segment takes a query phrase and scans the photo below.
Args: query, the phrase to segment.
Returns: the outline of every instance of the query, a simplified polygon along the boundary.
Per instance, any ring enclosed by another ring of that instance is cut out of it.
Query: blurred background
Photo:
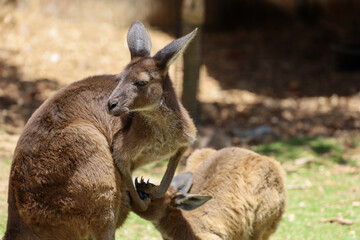
[[[6,221],[6,202],[8,173],[11,159],[18,138],[28,118],[43,101],[61,88],[73,82],[92,75],[120,73],[131,58],[126,43],[126,34],[131,23],[136,20],[144,22],[151,36],[153,54],[174,39],[188,33],[197,26],[200,32],[182,59],[177,60],[170,69],[170,74],[179,95],[196,122],[199,131],[198,140],[192,148],[238,146],[247,147],[280,160],[288,174],[290,194],[289,210],[280,229],[273,239],[360,239],[360,58],[360,1],[354,0],[80,0],[0,0],[0,164],[3,171],[0,175],[0,226],[0,234],[4,232]],[[158,235],[140,236],[131,235],[128,229],[131,224],[148,230],[148,223],[139,223],[132,215],[129,225],[119,234],[126,239],[158,239]],[[157,164],[145,169],[141,174],[155,171],[161,176],[165,164]],[[325,221],[330,218],[337,219],[335,228]],[[352,223],[348,225],[341,222],[341,218],[349,218]],[[312,200],[310,196],[320,196],[324,202]],[[133,234],[141,234],[137,227]],[[319,224],[319,218],[326,219]]]

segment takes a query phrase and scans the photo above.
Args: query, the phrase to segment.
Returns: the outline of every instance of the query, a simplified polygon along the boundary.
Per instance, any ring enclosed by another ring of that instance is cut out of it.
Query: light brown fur
[[[146,212],[138,212],[137,214],[146,219],[150,220],[161,233],[165,239],[179,240],[186,239],[218,240],[222,239],[231,240],[266,240],[277,228],[282,215],[285,210],[286,200],[285,175],[279,163],[272,159],[245,149],[232,147],[217,151],[212,149],[204,149],[195,151],[188,159],[186,170],[194,173],[193,183],[190,194],[196,194],[209,195],[214,197],[203,206],[191,211],[182,211],[176,208],[174,202],[179,193],[172,185],[164,198],[153,201]]]
[[[131,179],[131,172],[138,167],[151,162],[169,158],[173,159],[171,169],[166,172],[168,177],[172,178],[172,174],[182,153],[195,137],[196,130],[190,118],[176,96],[165,67],[159,65],[156,58],[136,56],[120,75],[95,76],[69,85],[44,102],[34,113],[26,125],[17,145],[12,163],[9,181],[8,222],[4,240],[46,240],[99,239],[104,240],[115,239],[115,229],[123,223],[128,214],[131,202],[134,208],[138,207],[128,193],[130,187],[134,188]],[[107,112],[109,97],[119,88],[123,91],[133,93],[124,99],[120,99],[119,104],[131,103],[136,107],[121,115],[112,116]],[[134,89],[134,81],[142,81],[145,76],[149,82],[147,86]],[[124,168],[130,176],[123,174]]]

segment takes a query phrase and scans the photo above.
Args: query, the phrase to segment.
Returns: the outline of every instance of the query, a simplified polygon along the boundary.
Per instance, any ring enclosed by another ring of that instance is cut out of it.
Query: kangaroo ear
[[[161,67],[168,68],[177,58],[179,56],[183,53],[186,48],[187,45],[189,44],[196,34],[197,30],[197,27],[195,30],[183,37],[172,42],[165,47],[154,55],[154,59],[158,62]]]
[[[175,194],[174,200],[175,206],[176,208],[184,210],[189,211],[193,210],[201,206],[213,197],[209,195],[189,194],[184,194],[180,193],[176,195]]]
[[[150,56],[151,44],[150,36],[144,26],[141,22],[137,21],[132,24],[129,30],[127,37],[127,41],[128,45],[131,55],[131,59],[138,57],[145,57]]]
[[[189,172],[183,172],[185,173],[181,173],[174,177],[171,183],[171,186],[175,187],[178,193],[187,193],[191,187],[192,185],[193,177],[193,173]]]

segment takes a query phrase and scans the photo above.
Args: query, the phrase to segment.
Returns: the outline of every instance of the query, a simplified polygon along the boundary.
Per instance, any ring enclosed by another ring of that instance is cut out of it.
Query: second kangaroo
[[[286,198],[285,175],[279,163],[273,159],[258,154],[249,150],[235,147],[229,147],[217,151],[213,149],[203,149],[195,151],[189,158],[185,168],[188,172],[177,175],[174,179],[166,195],[151,202],[149,208],[145,211],[136,213],[145,219],[150,220],[166,240],[268,240],[270,236],[277,228],[286,207]],[[141,182],[136,184],[139,190],[148,184]],[[203,207],[199,207],[210,199]]]

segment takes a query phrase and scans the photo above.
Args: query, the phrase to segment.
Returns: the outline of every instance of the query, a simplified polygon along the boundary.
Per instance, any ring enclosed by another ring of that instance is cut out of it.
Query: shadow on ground
[[[3,129],[10,133],[16,133],[21,132],[26,122],[34,111],[39,107],[44,100],[60,87],[56,81],[45,79],[39,79],[32,81],[24,81],[21,76],[16,66],[8,65],[1,61],[0,62],[0,122]]]
[[[223,89],[239,89],[274,98],[286,98],[291,97],[295,98],[321,96],[331,96],[335,94],[339,96],[350,96],[360,91],[359,77],[360,73],[355,74],[339,73],[335,71],[334,53],[331,48],[340,40],[335,34],[321,27],[311,27],[300,25],[293,26],[276,29],[241,30],[224,33],[207,33],[204,37],[204,62],[210,75],[219,81]]]

